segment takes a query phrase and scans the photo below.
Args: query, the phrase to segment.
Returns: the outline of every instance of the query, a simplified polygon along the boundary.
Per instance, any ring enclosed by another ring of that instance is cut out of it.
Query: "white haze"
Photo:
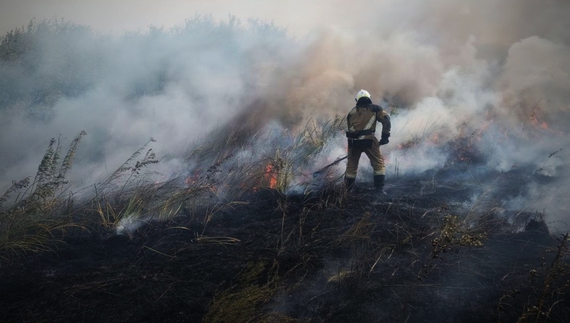
[[[163,30],[151,28],[144,32],[107,35],[86,30],[70,32],[66,37],[47,34],[42,37],[42,45],[26,58],[35,65],[31,69],[10,63],[1,63],[0,76],[3,97],[12,98],[56,83],[76,90],[35,101],[24,95],[25,100],[3,100],[0,112],[0,187],[6,187],[10,182],[33,174],[51,137],[63,136],[65,145],[82,129],[88,133],[80,145],[72,180],[84,184],[92,183],[114,170],[152,136],[157,142],[151,145],[164,160],[157,167],[167,177],[184,169],[187,147],[242,112],[264,115],[275,128],[299,129],[312,119],[325,120],[345,113],[352,107],[354,94],[362,88],[372,92],[374,102],[391,102],[401,106],[393,117],[393,130],[390,145],[382,147],[388,161],[388,178],[397,160],[400,174],[417,173],[444,166],[448,159],[444,144],[467,133],[476,133],[475,147],[485,153],[488,166],[498,171],[507,171],[522,165],[531,165],[547,176],[559,178],[551,199],[545,204],[544,194],[535,194],[511,207],[546,209],[554,222],[567,217],[568,175],[568,126],[570,117],[570,3],[563,0],[448,1],[442,0],[377,1],[359,0],[354,2],[336,1],[288,2],[282,5],[256,7],[240,3],[239,14],[278,22],[274,25],[201,18]],[[318,166],[333,162],[345,142],[339,139],[331,143],[330,153]],[[412,149],[396,149],[414,140],[418,142]],[[252,110],[252,105],[259,100],[264,102]],[[300,17],[301,23],[296,26],[293,17]],[[294,33],[285,34],[282,27]]]

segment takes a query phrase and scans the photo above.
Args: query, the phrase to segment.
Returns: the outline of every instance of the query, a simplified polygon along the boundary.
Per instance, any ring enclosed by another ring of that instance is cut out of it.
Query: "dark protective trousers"
[[[348,139],[348,151],[347,166],[345,176],[348,179],[352,179],[356,178],[360,158],[362,153],[365,153],[369,159],[375,175],[385,175],[385,168],[384,159],[380,151],[377,137],[372,139],[364,140],[354,140]]]

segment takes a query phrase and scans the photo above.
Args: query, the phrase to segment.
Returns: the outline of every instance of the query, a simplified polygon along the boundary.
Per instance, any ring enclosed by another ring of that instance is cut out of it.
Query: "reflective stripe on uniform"
[[[371,130],[376,121],[376,114],[374,114],[367,124],[363,130]]]
[[[385,167],[382,166],[382,169],[378,171],[374,171],[374,175],[385,175],[386,171],[385,173]]]
[[[369,121],[362,131],[368,130],[372,130],[372,128],[375,124],[376,120],[376,115],[374,114]],[[358,139],[362,139],[361,140],[365,138],[365,135],[363,135],[358,138]]]

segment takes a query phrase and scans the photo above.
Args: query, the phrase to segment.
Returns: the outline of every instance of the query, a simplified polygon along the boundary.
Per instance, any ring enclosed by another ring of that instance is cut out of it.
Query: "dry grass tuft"
[[[529,270],[529,278],[532,283],[537,280],[540,282],[537,288],[535,289],[536,297],[530,298],[518,320],[517,323],[532,322],[547,322],[551,319],[550,315],[556,306],[561,306],[565,299],[570,288],[570,281],[567,279],[570,274],[570,264],[567,263],[569,234],[567,232],[558,239],[559,243],[556,249],[547,250],[547,252],[554,253],[554,257],[549,266],[544,262],[542,268]],[[504,295],[499,304],[498,312],[500,313],[504,305],[503,300],[510,295]]]
[[[51,139],[38,168],[35,178],[31,184],[29,178],[14,183],[0,198],[0,252],[5,260],[13,256],[18,256],[30,252],[53,250],[53,243],[69,228],[85,228],[71,220],[71,214],[63,213],[69,210],[68,206],[72,204],[72,195],[65,195],[67,182],[65,176],[71,168],[79,142],[86,133],[82,130],[72,142],[62,163],[60,164],[61,145],[59,140]],[[6,202],[10,202],[8,208],[3,208]]]
[[[268,320],[275,316],[268,316],[263,319],[263,315],[259,314],[259,310],[269,301],[276,291],[278,278],[274,267],[270,267],[264,260],[256,263],[250,263],[247,268],[238,274],[236,283],[232,286],[218,294],[211,303],[208,311],[202,320],[206,323],[222,323],[233,322],[237,323],[246,322],[272,322]]]

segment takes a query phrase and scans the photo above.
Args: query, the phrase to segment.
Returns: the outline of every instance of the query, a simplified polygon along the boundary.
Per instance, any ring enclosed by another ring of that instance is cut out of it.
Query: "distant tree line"
[[[211,16],[196,16],[180,26],[168,29],[152,26],[144,31],[125,32],[121,35],[102,34],[94,31],[89,27],[62,20],[30,21],[28,25],[13,29],[0,37],[0,111],[15,106],[29,108],[30,112],[36,113],[49,107],[61,97],[75,97],[98,85],[112,82],[125,98],[133,98],[160,93],[168,82],[177,81],[172,72],[178,68],[174,64],[183,59],[192,63],[190,69],[206,69],[215,75],[228,72],[213,62],[214,58],[239,67],[255,64],[261,58],[272,61],[287,39],[286,31],[272,24],[250,19],[244,26],[237,18],[230,16],[226,21],[215,21]]]

